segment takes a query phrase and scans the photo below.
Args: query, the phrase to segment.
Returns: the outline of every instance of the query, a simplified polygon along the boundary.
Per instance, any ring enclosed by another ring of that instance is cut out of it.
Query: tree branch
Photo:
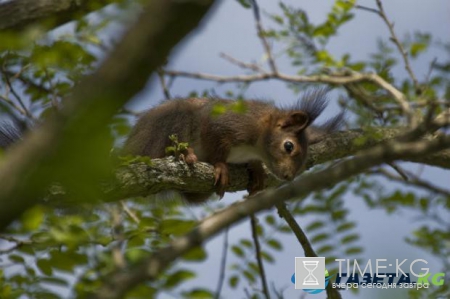
[[[284,218],[286,222],[294,233],[302,247],[304,251],[305,257],[317,257],[317,255],[305,233],[293,216],[287,208],[285,202],[277,203],[276,207],[280,216],[280,217]],[[327,299],[343,299],[338,289],[334,288],[333,289],[331,283],[327,287]]]
[[[411,106],[404,94],[394,86],[376,74],[371,73],[345,72],[338,72],[326,74],[312,75],[290,75],[279,72],[262,73],[247,75],[225,76],[211,74],[192,72],[169,70],[164,70],[164,73],[169,76],[176,77],[176,76],[210,81],[214,81],[218,83],[234,83],[238,82],[249,83],[274,79],[290,83],[323,83],[340,85],[344,85],[361,82],[370,82],[387,91],[398,104],[403,113],[409,120],[413,118],[413,113],[411,109]]]
[[[121,298],[135,286],[143,282],[157,278],[165,268],[169,266],[174,260],[198,246],[232,224],[238,223],[250,215],[272,207],[277,204],[287,200],[300,198],[314,191],[327,188],[380,164],[393,161],[400,158],[407,159],[413,159],[437,152],[450,146],[450,136],[440,136],[431,140],[423,140],[411,142],[400,142],[401,138],[378,145],[361,153],[353,158],[344,161],[331,168],[302,176],[292,182],[275,189],[269,189],[240,202],[235,203],[205,219],[194,229],[184,236],[176,239],[168,246],[156,252],[149,257],[125,271],[112,272],[105,280],[105,283],[91,298]]]
[[[207,163],[199,162],[190,166],[171,157],[161,159],[152,159],[150,164],[140,162],[121,167],[116,170],[116,177],[114,182],[106,184],[100,197],[107,201],[115,201],[127,198],[153,195],[166,190],[176,190],[186,192],[195,192],[212,193],[216,191],[214,184],[214,167]],[[367,133],[361,130],[353,130],[338,132],[328,135],[326,139],[321,142],[311,146],[306,164],[307,169],[327,162],[352,156],[363,150],[372,148],[380,143],[386,142],[404,133],[404,129],[378,128],[372,130],[373,135],[382,136],[378,139],[367,139]],[[400,160],[422,163],[450,169],[450,150],[448,149],[431,155],[416,157],[399,157]],[[226,192],[234,192],[246,190],[248,182],[248,173],[246,167],[239,165],[229,165],[230,175],[233,179],[228,187]],[[55,185],[46,197],[51,202],[58,204],[64,203],[65,191]],[[283,183],[267,171],[266,187],[275,187]]]
[[[264,265],[262,259],[261,252],[261,248],[257,231],[258,220],[254,214],[252,214],[251,216],[250,214],[251,227],[252,237],[255,248],[255,254],[259,271],[259,274],[261,278],[262,289],[262,293],[263,293],[266,299],[270,299],[270,294],[267,283],[267,278],[265,272]]]

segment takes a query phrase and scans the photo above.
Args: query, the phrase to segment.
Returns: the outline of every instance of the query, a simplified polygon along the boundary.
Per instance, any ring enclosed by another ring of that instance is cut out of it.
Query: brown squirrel
[[[177,135],[179,142],[187,142],[189,146],[184,154],[185,163],[191,164],[197,161],[208,162],[214,166],[217,194],[223,197],[226,188],[229,183],[228,164],[247,164],[250,178],[248,189],[250,195],[264,188],[265,175],[262,163],[276,176],[283,180],[292,180],[303,167],[307,156],[308,145],[316,143],[323,139],[323,136],[339,128],[344,114],[339,114],[320,126],[310,126],[327,106],[327,91],[323,89],[315,89],[305,93],[304,97],[292,107],[280,109],[270,103],[253,100],[244,101],[245,112],[234,112],[231,108],[236,101],[221,99],[195,98],[167,100],[144,114],[134,127],[124,146],[124,153],[159,158],[166,156],[166,148],[172,145],[169,136],[173,134]],[[183,193],[185,199],[191,203],[203,202],[209,198],[211,194],[191,193]],[[213,109],[219,105],[226,108],[224,113],[213,115]]]

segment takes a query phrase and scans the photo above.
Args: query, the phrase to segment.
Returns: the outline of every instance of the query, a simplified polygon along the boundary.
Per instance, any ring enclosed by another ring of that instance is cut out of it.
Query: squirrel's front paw
[[[193,149],[189,147],[180,155],[180,159],[184,161],[186,164],[191,165],[197,162],[198,160],[197,156],[195,154]]]
[[[216,184],[217,188],[216,194],[221,198],[223,198],[226,189],[229,184],[229,173],[227,164],[222,162],[219,162],[214,164],[214,172],[215,180],[214,184],[215,186]]]

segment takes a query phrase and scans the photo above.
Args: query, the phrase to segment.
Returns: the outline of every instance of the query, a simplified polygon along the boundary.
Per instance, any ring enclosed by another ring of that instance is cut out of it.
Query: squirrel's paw
[[[229,173],[227,164],[222,162],[219,162],[214,164],[214,174],[215,180],[214,184],[215,186],[216,184],[217,188],[216,194],[219,195],[220,199],[223,198],[226,189],[229,184]]]
[[[184,161],[186,164],[191,165],[197,162],[198,160],[197,156],[195,154],[193,149],[189,147],[189,148],[180,155],[180,159]]]

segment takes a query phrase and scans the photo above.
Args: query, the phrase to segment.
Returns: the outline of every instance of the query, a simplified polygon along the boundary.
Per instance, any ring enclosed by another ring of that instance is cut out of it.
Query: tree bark
[[[161,159],[153,159],[150,165],[142,162],[119,168],[116,172],[116,181],[105,189],[104,197],[108,202],[133,197],[147,196],[168,190],[176,190],[186,192],[194,192],[211,193],[215,192],[214,179],[214,169],[212,165],[200,162],[190,166],[183,162],[177,161],[172,157]],[[331,134],[323,141],[310,147],[307,163],[307,169],[327,162],[349,157],[399,136],[403,133],[405,129],[379,128],[374,130],[374,134],[382,137],[378,139],[367,139],[367,133],[361,130],[353,130],[338,132]],[[399,157],[399,160],[416,162],[450,169],[450,150],[447,149],[431,155],[426,155],[422,157],[412,156]],[[248,173],[245,165],[230,165],[229,169],[231,181],[226,192],[234,192],[246,190],[248,182]],[[266,187],[274,187],[283,183],[266,170],[267,176]],[[59,201],[61,194],[64,198],[64,193],[59,190],[49,197]],[[365,138],[364,142],[360,142],[361,138]],[[431,140],[431,136],[425,139]]]
[[[45,29],[49,30],[71,21],[78,17],[99,9],[109,4],[121,1],[119,0],[99,0],[95,1],[89,0],[9,0],[11,1],[0,4],[0,30],[20,30],[31,24],[38,23],[45,26]]]

